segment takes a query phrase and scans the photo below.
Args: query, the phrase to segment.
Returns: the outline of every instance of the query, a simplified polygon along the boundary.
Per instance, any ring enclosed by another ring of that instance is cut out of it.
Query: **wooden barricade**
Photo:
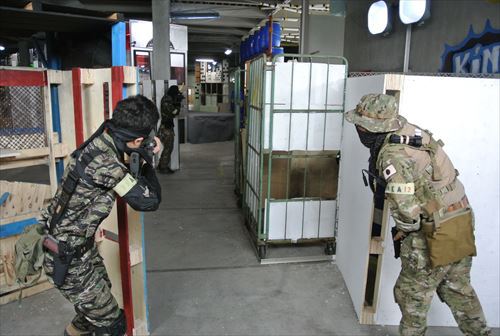
[[[138,76],[136,67],[121,66],[102,69],[87,69],[75,68],[70,71],[38,70],[19,68],[0,67],[0,86],[28,85],[41,87],[43,94],[43,109],[45,116],[46,147],[27,150],[0,149],[0,170],[43,164],[48,164],[51,184],[49,195],[53,195],[57,188],[55,162],[56,158],[61,158],[67,164],[70,153],[96,130],[105,119],[111,118],[114,106],[121,99],[138,93]],[[109,216],[99,227],[96,237],[100,253],[103,257],[112,285],[112,291],[120,305],[125,311],[129,335],[148,335],[145,261],[143,245],[143,216],[129,207],[120,199]],[[52,104],[57,104],[60,115],[59,121],[61,126],[60,135],[52,132]],[[17,236],[12,236],[9,242],[2,242],[2,251],[10,251]],[[40,291],[37,285],[23,291],[23,295],[30,295]],[[52,102],[50,92],[51,87],[57,87],[58,100]],[[8,273],[9,281],[12,277],[10,266],[2,268]],[[7,258],[12,258],[11,254],[6,253]]]

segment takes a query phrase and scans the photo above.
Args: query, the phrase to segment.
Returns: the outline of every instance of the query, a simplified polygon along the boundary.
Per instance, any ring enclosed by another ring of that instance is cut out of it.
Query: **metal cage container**
[[[268,244],[285,243],[326,242],[326,254],[334,254],[335,249],[338,171],[347,73],[347,62],[345,58],[335,56],[282,54],[274,56],[269,63],[264,54],[249,63],[247,110],[247,142],[244,190],[245,217],[247,226],[254,237],[260,259],[266,258]]]

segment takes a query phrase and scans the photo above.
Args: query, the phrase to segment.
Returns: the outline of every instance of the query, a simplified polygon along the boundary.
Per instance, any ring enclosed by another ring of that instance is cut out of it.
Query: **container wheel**
[[[334,241],[328,241],[326,244],[325,250],[325,254],[328,255],[334,255],[336,251],[336,245]]]
[[[260,259],[265,259],[267,254],[267,246],[265,245],[259,245],[258,248],[258,254]]]

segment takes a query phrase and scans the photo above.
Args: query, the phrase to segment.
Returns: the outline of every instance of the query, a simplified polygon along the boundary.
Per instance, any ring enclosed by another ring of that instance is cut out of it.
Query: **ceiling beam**
[[[0,33],[7,31],[18,30],[30,30],[34,33],[40,31],[69,32],[82,32],[103,29],[107,29],[115,22],[115,20],[98,17],[94,17],[79,15],[58,13],[54,12],[35,11],[8,7],[0,7],[0,21],[2,24],[0,27]]]
[[[240,36],[240,37],[248,33],[248,29],[240,29],[228,27],[216,27],[196,26],[189,26],[188,29],[188,33],[191,34],[204,34],[227,35],[233,35]]]
[[[128,13],[147,13],[151,14],[151,0],[129,0],[125,1],[121,0],[42,0],[42,4],[52,5],[62,7],[67,7],[88,10],[115,13],[113,12]]]
[[[175,20],[175,23],[183,25],[192,26],[200,26],[221,27],[231,27],[245,29],[249,30],[254,27],[258,24],[259,20],[255,20],[238,18],[222,18],[224,19],[204,20]]]
[[[227,45],[231,45],[235,43],[239,43],[240,39],[239,37],[219,36],[194,35],[189,35],[188,39],[189,43],[219,43]]]
[[[184,3],[186,4],[191,3],[198,4],[200,3],[216,5],[229,5],[243,7],[260,7],[260,1],[252,0],[171,0],[172,4],[180,3]],[[268,0],[264,2],[272,4],[277,4],[282,2],[284,0]]]

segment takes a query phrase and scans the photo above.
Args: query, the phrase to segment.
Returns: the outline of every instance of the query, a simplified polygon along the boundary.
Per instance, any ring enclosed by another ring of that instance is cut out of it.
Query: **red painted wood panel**
[[[83,114],[82,101],[81,72],[81,68],[72,68],[72,82],[73,94],[74,116],[75,131],[76,145],[77,147],[84,142]]]
[[[120,264],[122,284],[122,291],[123,301],[127,324],[127,335],[132,335],[132,331],[134,327],[134,316],[132,296],[131,275],[131,269],[129,243],[128,217],[127,212],[127,204],[122,198],[118,197],[117,202],[118,229],[119,237]],[[123,67],[119,66],[116,66],[111,68],[111,96],[113,109],[120,100],[123,99],[123,88],[124,76]]]
[[[0,86],[44,86],[47,84],[46,75],[46,71],[32,71],[14,70],[10,70],[2,69],[0,72]]]

